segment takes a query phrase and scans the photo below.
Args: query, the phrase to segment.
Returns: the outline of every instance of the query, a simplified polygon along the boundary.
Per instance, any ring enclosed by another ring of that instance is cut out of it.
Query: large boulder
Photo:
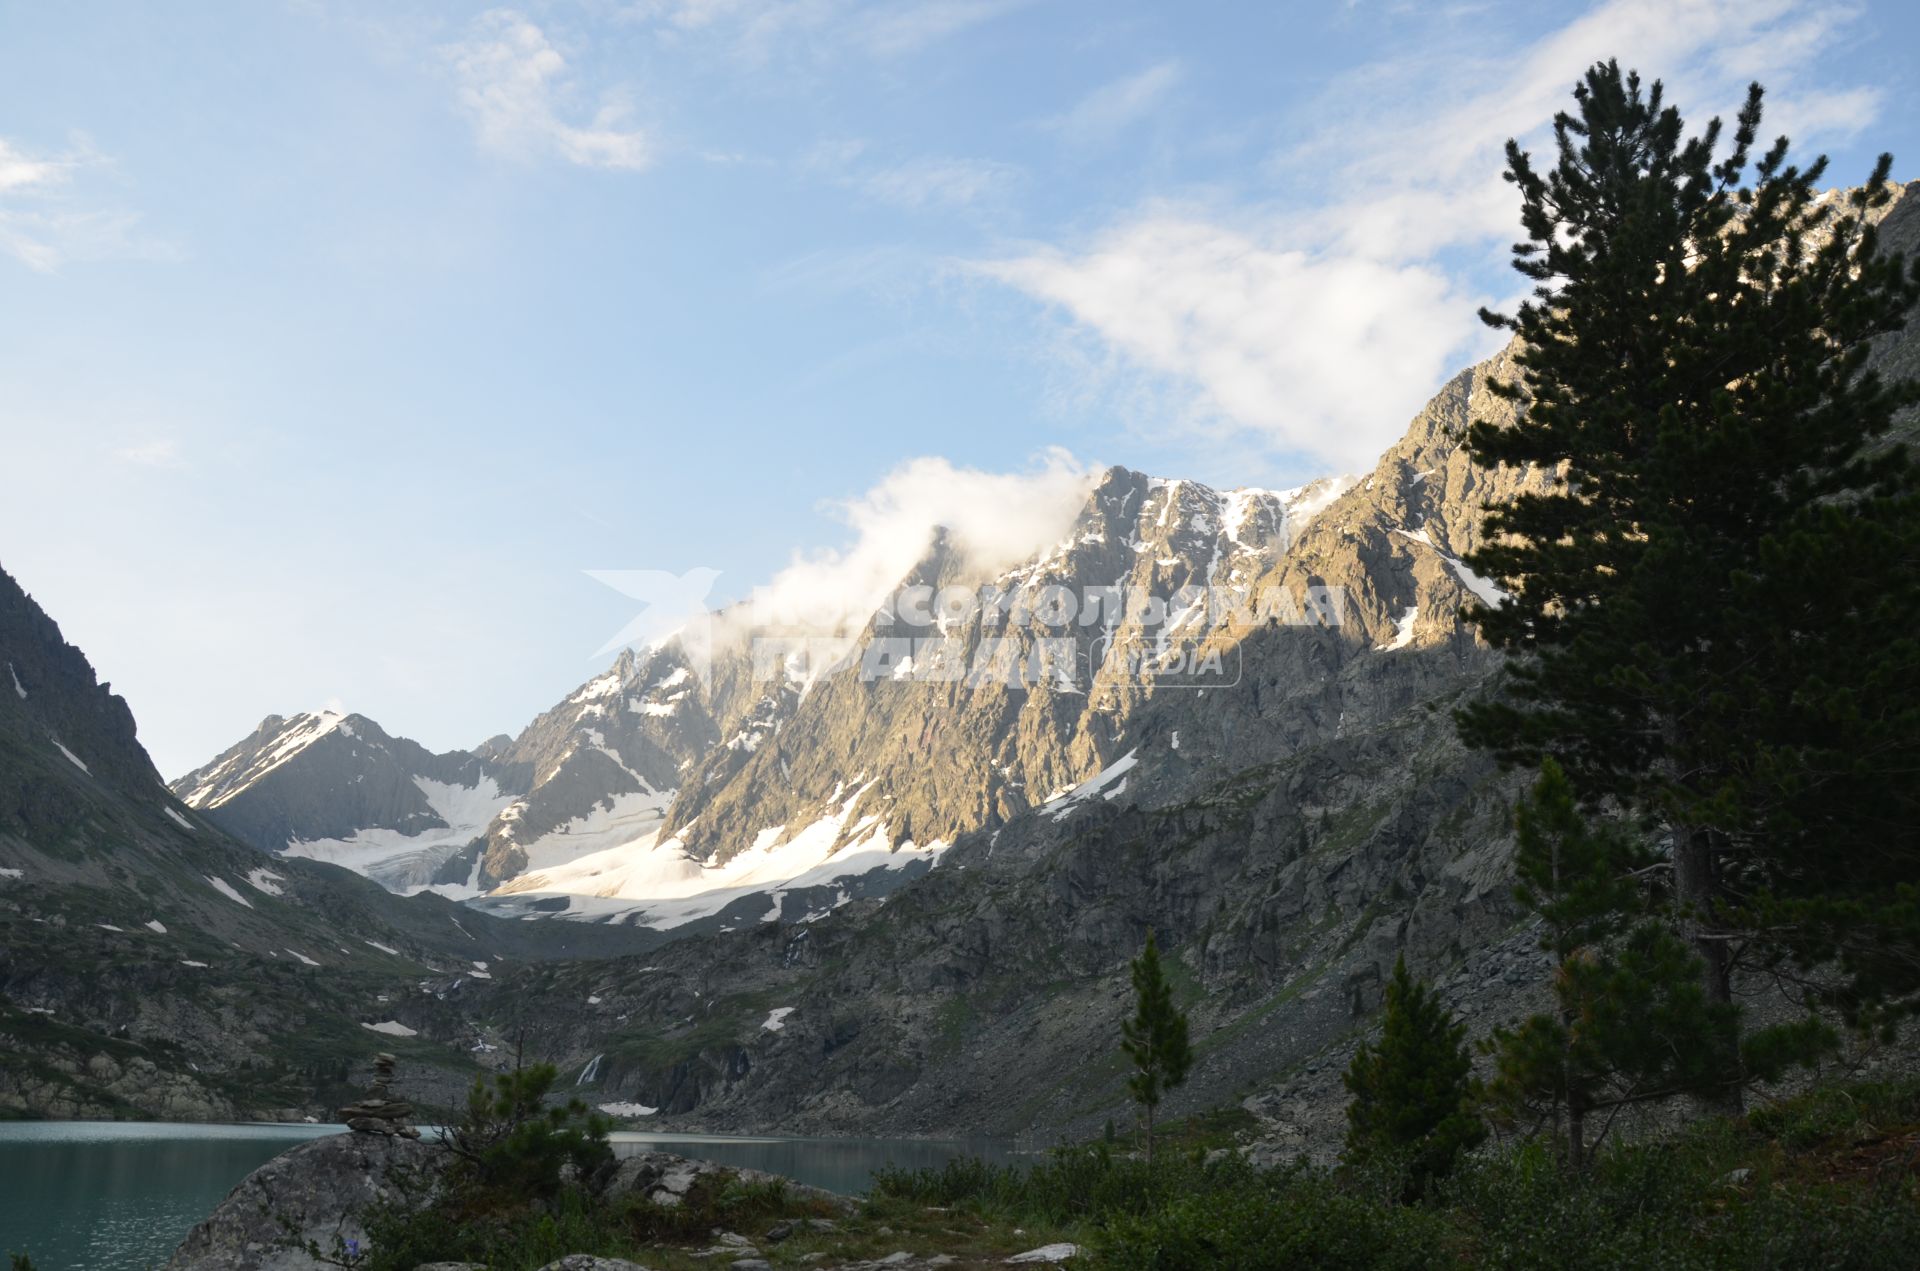
[[[848,1198],[759,1170],[726,1166],[661,1152],[646,1152],[623,1158],[605,1189],[609,1195],[635,1194],[656,1205],[679,1207],[694,1188],[708,1179],[722,1186],[734,1179],[751,1183],[784,1183],[788,1197],[815,1201],[834,1210],[850,1211],[856,1204]]]
[[[349,1133],[312,1140],[276,1157],[245,1178],[207,1219],[192,1230],[167,1264],[167,1271],[317,1271],[326,1265],[300,1247],[310,1240],[322,1254],[331,1254],[338,1241],[365,1239],[358,1216],[370,1202],[431,1195],[451,1157],[443,1148],[409,1138],[371,1134]]]

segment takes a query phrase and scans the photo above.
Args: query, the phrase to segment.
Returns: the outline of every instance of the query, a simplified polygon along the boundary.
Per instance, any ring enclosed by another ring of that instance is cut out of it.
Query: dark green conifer
[[[1864,188],[1838,198],[1819,190],[1827,165],[1790,166],[1784,137],[1755,160],[1763,93],[1753,85],[1724,159],[1718,119],[1692,139],[1662,93],[1610,62],[1591,68],[1576,91],[1577,112],[1555,118],[1556,162],[1544,172],[1510,141],[1505,175],[1520,191],[1526,240],[1515,247],[1515,266],[1536,288],[1513,316],[1482,315],[1520,338],[1516,380],[1490,386],[1522,407],[1515,427],[1475,423],[1466,444],[1478,463],[1530,466],[1556,475],[1551,488],[1488,510],[1486,543],[1468,562],[1509,592],[1503,604],[1470,611],[1489,642],[1512,653],[1512,694],[1461,713],[1464,738],[1518,765],[1557,758],[1583,807],[1617,806],[1646,819],[1669,847],[1659,872],[1673,917],[1700,960],[1709,998],[1728,1003],[1734,957],[1847,960],[1838,997],[1864,1003],[1920,987],[1920,905],[1894,888],[1920,876],[1920,794],[1910,776],[1920,755],[1911,620],[1916,604],[1916,475],[1904,447],[1878,444],[1900,409],[1920,399],[1920,386],[1886,383],[1865,367],[1870,341],[1902,326],[1920,285],[1901,259],[1880,252],[1872,213],[1891,197],[1884,155]]]
[[[1165,1092],[1183,1083],[1193,1062],[1187,1017],[1174,1004],[1171,986],[1165,975],[1153,931],[1149,930],[1143,951],[1130,965],[1136,997],[1135,1016],[1122,1022],[1123,1050],[1136,1069],[1127,1082],[1132,1098],[1142,1106],[1148,1164],[1151,1169],[1154,1156],[1154,1118]]]
[[[1362,1044],[1343,1079],[1350,1094],[1345,1159],[1356,1163],[1383,1158],[1401,1161],[1408,1170],[1408,1194],[1423,1194],[1431,1180],[1446,1175],[1460,1153],[1480,1143],[1486,1129],[1473,1109],[1476,1096],[1464,1024],[1456,1021],[1430,986],[1411,977],[1401,956],[1386,990],[1381,1035],[1377,1043]]]
[[[1583,817],[1565,773],[1550,758],[1516,813],[1518,896],[1541,917],[1541,945],[1558,959],[1554,981],[1555,1011],[1530,1017],[1514,1030],[1496,1029],[1489,1043],[1497,1058],[1497,1076],[1488,1088],[1493,1104],[1515,1119],[1529,1114],[1557,1129],[1568,1162],[1583,1169],[1621,1107],[1682,1094],[1712,1094],[1739,1082],[1736,1007],[1708,999],[1697,955],[1659,919],[1636,916],[1633,875],[1651,859],[1627,826]]]

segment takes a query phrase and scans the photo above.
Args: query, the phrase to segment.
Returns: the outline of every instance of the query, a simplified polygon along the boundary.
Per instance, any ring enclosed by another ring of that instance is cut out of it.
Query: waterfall
[[[594,1057],[583,1069],[576,1081],[576,1087],[586,1084],[595,1080],[604,1057],[603,1053]]]

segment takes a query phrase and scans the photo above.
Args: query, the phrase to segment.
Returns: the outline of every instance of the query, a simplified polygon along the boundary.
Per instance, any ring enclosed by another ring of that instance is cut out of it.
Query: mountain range
[[[1480,1031],[1518,1015],[1542,990],[1545,964],[1511,897],[1509,812],[1516,779],[1457,741],[1452,711],[1499,688],[1504,668],[1460,614],[1502,595],[1462,562],[1479,545],[1482,509],[1550,479],[1538,472],[1476,468],[1459,446],[1471,420],[1511,421],[1513,406],[1487,386],[1514,373],[1512,348],[1449,379],[1370,471],[1285,491],[1224,490],[1113,467],[1095,477],[1068,532],[1011,567],[982,564],[962,538],[937,531],[883,606],[832,638],[737,609],[618,660],[515,735],[436,755],[356,714],[271,715],[247,738],[164,790],[136,745],[125,706],[73,667],[56,694],[44,634],[18,662],[20,700],[0,691],[0,723],[35,775],[0,828],[0,853],[68,851],[143,881],[64,909],[69,936],[87,921],[136,943],[148,877],[177,914],[279,975],[322,949],[313,905],[460,988],[388,996],[382,1018],[442,1055],[530,1046],[606,1106],[653,1122],[753,1131],[1090,1132],[1124,1100],[1113,1032],[1127,994],[1126,963],[1150,929],[1159,935],[1194,1027],[1199,1062],[1171,1110],[1243,1103],[1275,1141],[1324,1141],[1342,1054],[1368,1026],[1392,961],[1403,953]],[[1920,248],[1920,184],[1885,211],[1883,242]],[[1873,353],[1884,374],[1920,373],[1920,333],[1908,330]],[[472,922],[507,956],[478,969],[441,930]],[[260,907],[255,870],[282,888],[273,923],[255,924],[213,879]],[[115,830],[67,800],[111,786]],[[24,980],[8,967],[0,991],[19,1004]]]

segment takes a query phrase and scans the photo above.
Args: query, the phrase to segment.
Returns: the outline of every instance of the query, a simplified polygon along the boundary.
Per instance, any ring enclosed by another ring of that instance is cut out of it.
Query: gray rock
[[[705,1179],[721,1184],[733,1179],[761,1183],[785,1183],[788,1196],[826,1203],[848,1213],[856,1206],[850,1199],[824,1190],[795,1183],[780,1176],[752,1169],[728,1167],[660,1152],[648,1152],[622,1159],[607,1186],[608,1195],[638,1195],[652,1203],[668,1207],[679,1207],[692,1190]],[[742,1243],[747,1243],[745,1237],[732,1236]]]
[[[431,1197],[451,1155],[436,1146],[401,1137],[349,1133],[312,1140],[274,1158],[245,1178],[209,1217],[191,1231],[166,1265],[168,1271],[316,1271],[325,1265],[297,1246],[310,1241],[324,1254],[332,1254],[337,1241],[365,1239],[358,1215],[371,1202],[412,1196]]]
[[[630,1261],[584,1254],[571,1254],[542,1266],[539,1271],[650,1271],[645,1266]]]

